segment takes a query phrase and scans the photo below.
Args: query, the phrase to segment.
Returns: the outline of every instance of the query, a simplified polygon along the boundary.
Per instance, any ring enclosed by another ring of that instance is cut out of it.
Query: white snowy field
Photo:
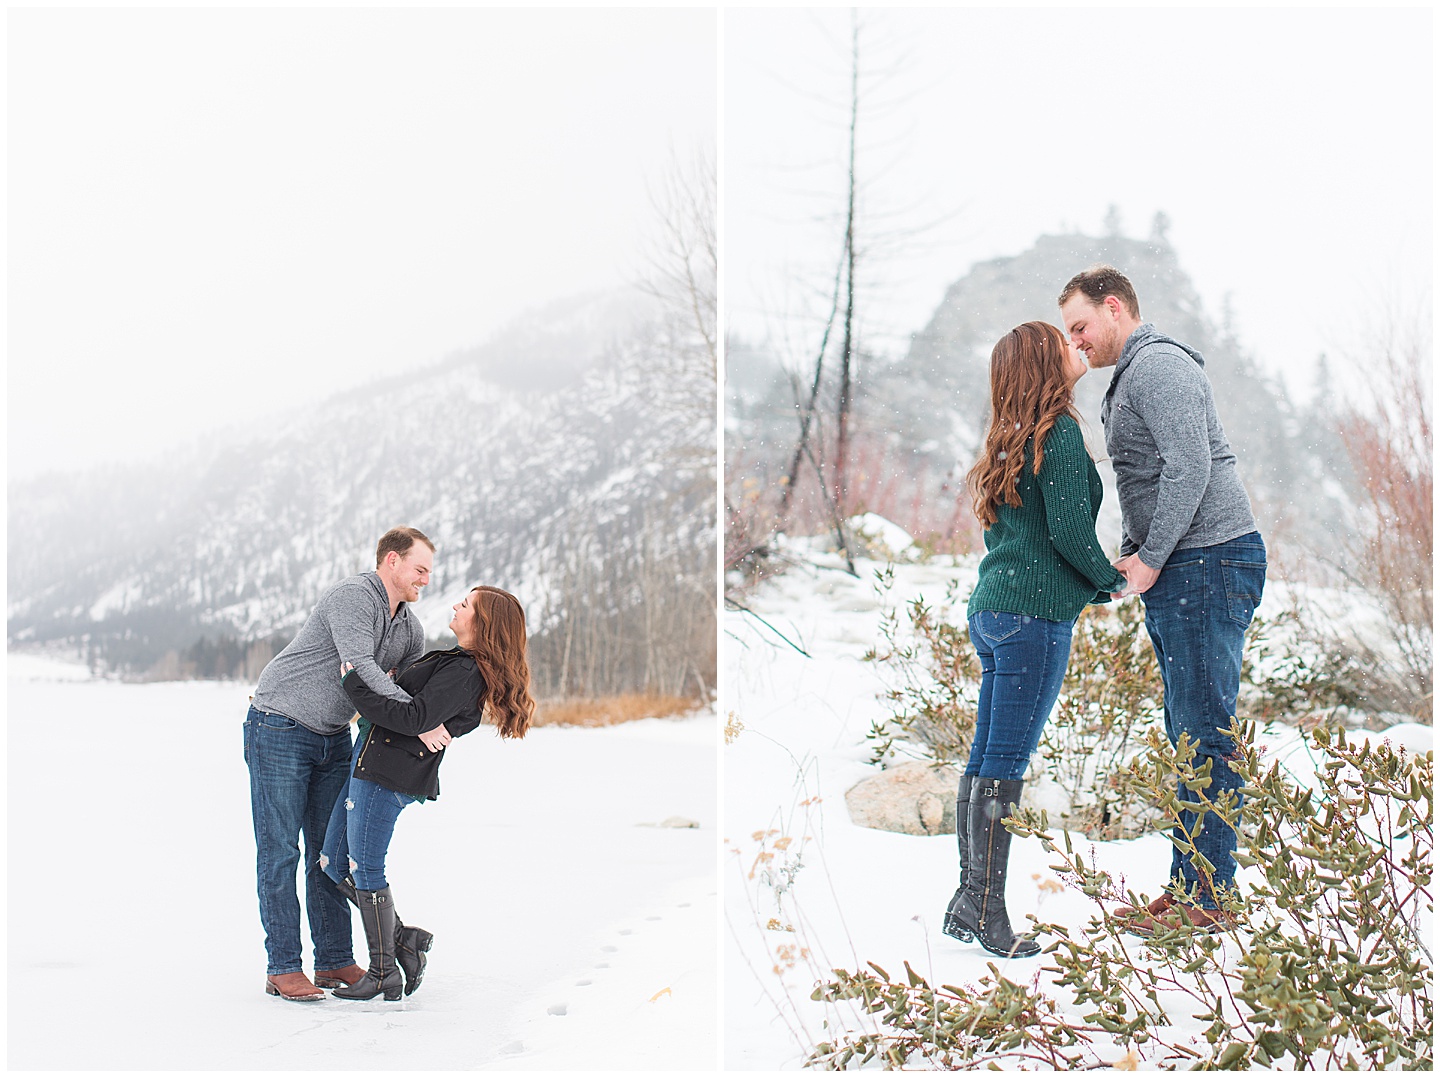
[[[942,935],[943,912],[958,880],[955,835],[916,837],[864,828],[850,822],[844,791],[875,772],[864,733],[887,712],[877,697],[884,687],[880,671],[860,657],[880,640],[881,606],[873,578],[881,563],[858,561],[859,580],[843,572],[839,558],[792,544],[800,564],[762,584],[745,602],[751,611],[725,614],[725,708],[743,729],[724,750],[725,1067],[735,1070],[799,1069],[814,1044],[835,1038],[838,1023],[852,1030],[877,1029],[877,1022],[856,1008],[842,1009],[810,1000],[815,983],[836,967],[858,970],[873,961],[902,981],[906,961],[931,984],[974,985],[993,963],[1011,981],[1054,978],[1039,971],[1045,959],[1005,960]],[[1090,900],[1063,887],[1039,841],[1014,838],[1007,896],[1012,923],[1023,931],[1027,914],[1079,929],[1096,911]],[[1077,834],[1075,847],[1139,892],[1158,895],[1168,873],[1171,846],[1154,833],[1133,841],[1092,843]],[[969,594],[978,558],[955,565],[939,558],[932,564],[899,565],[885,606],[899,606],[918,594],[938,606],[951,579],[964,575],[958,594]],[[1272,759],[1282,760],[1300,782],[1314,777],[1314,763],[1298,733],[1278,726],[1265,739]],[[1433,746],[1430,727],[1395,726],[1384,735],[1420,752]],[[1176,1029],[1199,1034],[1205,1024],[1181,1017]],[[1054,998],[1069,1000],[1068,990],[1053,988]]]
[[[437,1070],[712,1070],[717,1060],[716,720],[713,713],[594,729],[539,728],[519,742],[503,742],[482,728],[447,753],[440,800],[404,811],[386,868],[402,918],[436,933],[423,987],[403,1001],[289,1003],[263,994],[265,959],[255,891],[255,855],[241,733],[249,685],[207,682],[131,685],[87,679],[84,670],[13,654],[9,658],[9,941],[8,1066],[12,1069]],[[655,827],[673,816],[697,821],[699,828]],[[354,924],[357,960],[366,962],[358,917]],[[312,969],[307,931],[302,928],[307,973]]]

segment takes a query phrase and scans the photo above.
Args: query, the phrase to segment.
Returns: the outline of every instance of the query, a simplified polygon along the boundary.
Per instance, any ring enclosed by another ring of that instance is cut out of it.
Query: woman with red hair
[[[397,684],[412,697],[406,703],[377,694],[342,664],[343,687],[360,715],[351,779],[332,813],[321,857],[321,867],[359,909],[369,951],[369,968],[349,983],[325,983],[339,998],[397,1000],[419,987],[433,938],[429,932],[399,922],[385,875],[385,857],[400,811],[414,803],[439,797],[438,769],[447,744],[489,720],[502,738],[523,738],[536,709],[530,690],[525,614],[517,598],[501,589],[479,585],[455,605],[450,627],[458,642],[455,648],[427,653],[397,677]]]
[[[1058,327],[1031,321],[1012,330],[993,348],[990,367],[991,407],[982,455],[966,479],[987,548],[967,609],[970,638],[981,661],[982,677],[972,751],[957,792],[957,829],[962,882],[947,907],[944,932],[965,942],[977,939],[987,951],[1007,957],[1026,957],[1040,952],[1034,940],[1014,936],[1005,906],[1004,893],[1011,837],[1001,821],[1019,801],[1024,775],[1058,695],[1067,665],[1074,622],[1087,603],[1104,602],[1124,589],[1127,581],[1103,553],[1093,528],[1103,493],[1099,475],[1086,447],[1073,402],[1074,385],[1087,369],[1083,355],[1071,348]]]

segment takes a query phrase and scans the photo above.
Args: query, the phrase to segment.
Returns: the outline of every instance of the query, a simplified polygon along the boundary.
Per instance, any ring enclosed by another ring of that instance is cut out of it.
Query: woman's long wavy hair
[[[1073,401],[1073,386],[1066,374],[1068,345],[1060,329],[1045,322],[1028,322],[1013,329],[993,347],[990,364],[990,411],[982,454],[967,475],[966,482],[976,516],[986,529],[996,524],[999,505],[1022,507],[1016,484],[1024,464],[1026,442],[1033,439],[1033,471],[1038,475],[1042,463],[1044,439],[1062,414],[1078,420]]]
[[[530,691],[530,674],[527,652],[527,629],[524,611],[516,597],[501,589],[488,586],[476,586],[472,590],[476,635],[474,646],[465,650],[477,661],[486,689],[479,703],[482,713],[488,705],[490,716],[502,738],[523,738],[530,725],[536,706]]]

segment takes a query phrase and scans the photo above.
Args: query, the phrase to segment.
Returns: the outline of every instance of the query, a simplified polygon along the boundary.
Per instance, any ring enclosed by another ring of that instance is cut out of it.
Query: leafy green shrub
[[[1057,708],[1045,728],[1038,749],[1039,765],[1067,796],[1070,808],[1061,818],[1066,829],[1081,831],[1094,840],[1134,837],[1154,828],[1157,815],[1149,800],[1125,779],[1125,768],[1143,737],[1163,723],[1163,689],[1153,649],[1145,632],[1142,607],[1135,603],[1121,603],[1112,608],[1088,607],[1077,620],[1066,674]]]
[[[1045,729],[1031,773],[1040,770],[1056,783],[1069,803],[1066,824],[1096,839],[1134,836],[1148,830],[1154,812],[1121,781],[1122,769],[1142,735],[1162,721],[1162,690],[1153,650],[1143,631],[1142,608],[1132,603],[1088,608],[1078,619],[1059,705]],[[891,715],[873,723],[867,736],[872,746],[871,762],[882,763],[897,753],[897,743],[907,743],[938,764],[967,761],[975,727],[981,672],[978,656],[971,644],[955,582],[950,584],[938,609],[917,597],[902,609],[886,606],[881,621],[882,644],[864,657],[880,665],[892,681],[882,695]],[[892,568],[877,573],[877,590],[883,600],[893,585]]]
[[[852,1061],[862,1065],[878,1059],[887,1069],[914,1068],[915,1056],[940,1069],[973,1069],[998,1061],[1032,1060],[1062,1071],[1084,1065],[1085,1055],[1076,1048],[1089,1042],[1091,1032],[1105,1032],[1099,1028],[1073,1024],[1059,1015],[1054,1001],[1027,987],[1002,978],[992,963],[976,989],[944,985],[935,990],[906,963],[907,983],[893,983],[884,969],[870,962],[872,972],[835,970],[836,980],[816,988],[811,999],[833,1003],[855,1000],[867,1014],[878,1016],[884,1027],[815,1045],[805,1065],[826,1069],[846,1069]]]
[[[1292,607],[1270,616],[1256,616],[1247,632],[1245,650],[1242,657],[1241,692],[1237,707],[1242,717],[1259,719],[1286,718],[1338,707],[1352,708],[1365,703],[1365,696],[1358,687],[1354,656],[1337,647],[1334,641],[1324,642],[1305,626],[1298,608]]]
[[[1167,825],[1178,826],[1183,808],[1196,814],[1194,830],[1171,841],[1192,854],[1191,838],[1211,812],[1239,827],[1238,863],[1262,870],[1263,883],[1226,891],[1224,905],[1238,917],[1236,927],[1209,935],[1185,921],[1144,941],[1126,935],[1126,923],[1105,911],[1106,900],[1143,906],[1146,895],[1121,894],[1110,876],[1050,837],[1045,813],[1025,809],[1007,823],[1016,834],[1034,836],[1065,862],[1052,867],[1096,903],[1097,913],[1078,933],[1053,923],[1036,926],[1052,938],[1046,970],[1072,997],[1067,1003],[993,975],[975,988],[934,990],[911,974],[908,985],[841,970],[814,991],[816,1000],[858,999],[879,1024],[871,1031],[844,1033],[814,1049],[809,1065],[836,1068],[858,1057],[901,1067],[912,1055],[954,1069],[1033,1059],[1068,1068],[1103,1066],[1209,1069],[1432,1069],[1433,1022],[1429,962],[1421,921],[1432,917],[1433,753],[1419,757],[1388,745],[1350,744],[1343,732],[1318,728],[1309,735],[1311,749],[1323,760],[1312,786],[1295,784],[1254,745],[1254,726],[1235,723],[1231,731],[1238,748],[1230,766],[1243,778],[1243,809],[1229,790],[1212,802],[1208,760],[1199,760],[1186,736],[1175,746],[1152,730],[1143,756],[1128,766],[1129,779],[1157,802]],[[1198,1036],[1185,1036],[1170,1017],[1183,1012],[1204,1025]],[[1198,858],[1202,879],[1211,867]]]
[[[1151,732],[1163,724],[1163,688],[1154,651],[1144,630],[1144,606],[1130,602],[1087,607],[1078,618],[1060,699],[1042,735],[1029,777],[1047,776],[1067,801],[1059,823],[1096,841],[1135,837],[1159,827],[1155,805],[1128,779],[1127,766]],[[953,580],[937,606],[918,596],[900,608],[885,601],[894,585],[893,566],[876,573],[876,589],[882,603],[881,643],[864,657],[878,665],[889,682],[881,697],[890,712],[868,730],[872,762],[883,765],[906,747],[939,765],[967,761],[975,727],[981,671],[963,616],[964,603]],[[1363,701],[1350,689],[1345,655],[1321,648],[1307,636],[1294,609],[1269,617],[1257,616],[1247,632],[1237,710],[1241,718],[1293,720],[1320,710],[1354,706]]]
[[[957,624],[947,616],[959,603],[956,594],[957,581],[948,584],[943,605],[936,611],[919,596],[905,607],[905,624],[901,624],[901,612],[892,605],[884,608],[881,619],[882,647],[867,651],[863,660],[880,664],[894,680],[881,696],[889,705],[891,717],[874,722],[866,735],[872,746],[871,763],[882,763],[895,754],[896,741],[916,745],[936,763],[964,762],[968,758],[976,720],[981,669],[963,617]],[[883,603],[894,583],[893,565],[876,572],[876,589]]]

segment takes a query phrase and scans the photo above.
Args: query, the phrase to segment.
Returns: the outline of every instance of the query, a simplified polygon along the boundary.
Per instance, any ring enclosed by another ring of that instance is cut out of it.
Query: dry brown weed
[[[696,700],[684,697],[649,693],[630,693],[591,699],[544,699],[539,701],[533,722],[535,726],[557,725],[595,727],[612,725],[645,718],[662,718],[685,714],[699,706]]]

